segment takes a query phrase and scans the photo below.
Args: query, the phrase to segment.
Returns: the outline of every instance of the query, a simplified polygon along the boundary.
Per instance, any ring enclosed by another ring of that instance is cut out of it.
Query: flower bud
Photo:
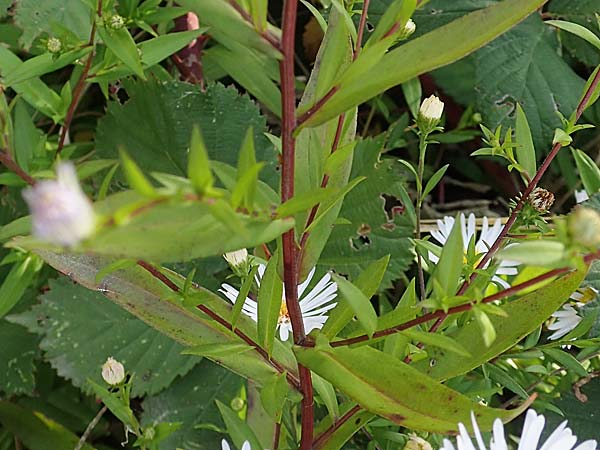
[[[432,450],[431,444],[425,440],[413,434],[410,437],[403,450]]]
[[[416,30],[416,26],[415,22],[411,19],[409,19],[402,30],[400,32],[398,38],[400,40],[404,40],[411,36],[415,31]]]
[[[427,134],[434,130],[440,121],[444,107],[444,103],[440,101],[438,97],[433,95],[423,101],[420,108],[417,119],[417,123],[421,132]]]
[[[118,30],[124,27],[125,25],[125,19],[121,16],[117,14],[114,14],[116,15],[112,15],[108,20],[108,24],[107,22],[108,27],[114,30]]]
[[[231,252],[225,253],[223,256],[224,258],[229,264],[232,268],[238,268],[243,266],[247,263],[248,259],[248,251],[245,248]]]
[[[541,213],[546,213],[551,207],[554,202],[555,197],[553,193],[545,189],[538,187],[536,187],[531,193],[528,198],[529,202],[533,207],[536,210]]]
[[[52,37],[48,39],[46,46],[47,50],[51,53],[59,53],[62,49],[62,42],[59,38],[53,37]]]
[[[119,362],[113,358],[109,357],[102,367],[102,377],[106,383],[113,386],[121,383],[125,378],[125,373],[124,366]]]
[[[568,217],[568,229],[570,234],[574,241],[587,247],[595,247],[600,246],[600,214],[596,211],[590,208],[581,207],[577,207],[574,212]]]
[[[38,182],[34,186],[23,191],[23,196],[29,206],[32,218],[32,233],[37,238],[58,245],[70,247],[75,245],[92,234],[95,228],[95,217],[91,202],[85,195],[79,184],[74,166],[70,163],[60,163],[57,168],[57,180],[47,180]]]

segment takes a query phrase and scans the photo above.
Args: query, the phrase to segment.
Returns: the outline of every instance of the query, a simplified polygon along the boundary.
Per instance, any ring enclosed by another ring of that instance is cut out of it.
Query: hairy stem
[[[94,59],[95,50],[94,47],[94,42],[96,39],[96,21],[94,17],[94,23],[92,23],[92,29],[88,43],[88,45],[92,47],[92,50],[88,56],[83,67],[83,70],[73,90],[73,97],[65,118],[65,122],[62,128],[58,142],[58,147],[55,154],[59,155],[65,145],[65,141],[69,132],[77,106],[85,89],[86,80]],[[97,17],[102,17],[102,0],[98,0],[96,11]]]
[[[421,239],[421,209],[423,201],[423,185],[425,158],[427,143],[427,135],[423,133],[420,133],[419,138],[419,150],[418,173],[418,177],[416,185],[417,190],[416,213],[416,226],[415,235],[416,239]],[[425,282],[422,258],[421,254],[417,251],[417,264],[420,299],[422,302],[425,298]]]

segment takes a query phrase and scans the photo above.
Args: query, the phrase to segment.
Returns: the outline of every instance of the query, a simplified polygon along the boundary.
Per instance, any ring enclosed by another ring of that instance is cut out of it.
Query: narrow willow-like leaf
[[[143,67],[138,49],[133,38],[129,32],[125,27],[115,30],[107,30],[104,26],[98,27],[98,32],[104,43],[115,55],[120,60],[138,76],[143,79],[145,79]]]
[[[490,430],[493,422],[497,417],[506,422],[519,415],[523,408],[508,411],[485,407],[450,389],[394,357],[370,347],[360,347],[355,349],[322,347],[318,346],[313,348],[294,347],[298,361],[335,385],[341,391],[370,411],[410,429],[447,434],[455,432],[457,421],[468,425],[471,413],[476,414],[480,428]]]
[[[154,188],[138,166],[122,147],[120,150],[120,156],[122,163],[122,167],[129,185],[132,188],[141,195],[147,197],[152,197],[156,196],[156,192]]]
[[[375,331],[377,324],[377,316],[369,299],[360,289],[344,278],[334,274],[332,277],[337,284],[339,292],[353,311],[364,330],[370,335]]]
[[[413,329],[409,329],[401,332],[404,335],[416,342],[421,342],[424,344],[446,350],[464,356],[471,356],[468,350],[451,338],[437,333],[432,333],[425,331],[421,331]]]
[[[276,210],[277,216],[282,217],[291,216],[299,212],[308,210],[315,205],[325,201],[337,192],[330,188],[318,188],[317,190],[297,195],[279,206]]]
[[[0,287],[0,319],[4,316],[19,302],[25,291],[33,281],[35,275],[41,268],[40,260],[31,254],[21,261],[15,262],[8,273],[4,278]]]
[[[437,282],[445,295],[450,296],[454,295],[462,271],[464,255],[463,239],[461,231],[460,216],[456,216],[453,228],[447,240],[442,249],[441,254],[433,275],[433,280]]]
[[[332,384],[318,375],[313,373],[312,376],[314,389],[327,408],[329,416],[334,421],[339,415],[339,407],[336,394],[335,389]]]
[[[134,432],[138,432],[140,428],[138,422],[131,409],[123,403],[121,399],[117,395],[110,392],[105,387],[98,384],[89,378],[87,382],[96,396],[100,398],[107,408],[125,425]]]
[[[503,386],[509,389],[513,392],[521,397],[522,399],[527,400],[529,396],[527,392],[516,379],[515,379],[504,370],[497,366],[493,364],[486,364],[483,369],[488,372],[491,379],[497,382]]]
[[[377,292],[389,263],[390,257],[388,255],[370,264],[355,280],[354,285],[359,288],[366,298],[369,299]],[[328,338],[332,338],[338,334],[354,316],[353,308],[346,302],[338,302],[338,305],[330,312],[329,317],[322,329],[322,333],[326,335]]]
[[[275,422],[280,423],[282,414],[289,388],[287,381],[284,374],[280,374],[275,376],[266,384],[262,388],[260,396],[262,405],[270,416],[274,419]]]
[[[191,347],[181,352],[181,354],[202,356],[210,358],[235,355],[253,350],[252,346],[242,343],[232,343],[230,344],[213,344]]]
[[[340,87],[329,99],[322,108],[305,122],[302,126],[313,127],[318,125],[396,85],[422,74],[455,61],[478,49],[522,20],[546,2],[546,0],[505,0],[481,10],[475,11],[393,50],[386,54],[374,65],[348,81],[349,75],[343,74],[335,84]],[[360,64],[359,57],[355,63]]]
[[[277,253],[269,261],[261,281],[257,302],[258,304],[258,321],[257,325],[259,342],[270,354],[272,350],[276,332],[280,311],[282,307],[283,289],[283,284],[277,272]]]
[[[417,119],[418,112],[420,107],[422,94],[422,90],[420,81],[418,77],[416,77],[401,84],[401,87],[413,118]]]
[[[244,281],[240,289],[235,303],[232,309],[231,320],[231,326],[235,329],[237,322],[239,318],[244,305],[246,299],[248,295],[253,284],[254,278],[257,272],[259,265],[254,265],[250,271],[248,275]]]
[[[536,154],[530,129],[526,116],[521,106],[517,102],[516,115],[516,127],[515,129],[516,139],[518,146],[516,150],[517,160],[519,163],[525,170],[530,179],[536,174]]]
[[[576,23],[566,21],[558,20],[549,20],[544,23],[553,26],[573,34],[583,39],[595,47],[600,51],[600,38],[590,30],[583,26]]]
[[[560,349],[556,348],[546,348],[541,350],[549,357],[557,362],[563,367],[569,370],[569,372],[576,374],[581,377],[585,377],[588,375],[587,371],[581,364],[581,363],[570,354]]]
[[[579,149],[574,149],[572,152],[574,159],[584,187],[588,195],[592,195],[600,191],[600,170],[592,158]]]
[[[240,418],[237,412],[235,412],[230,408],[218,400],[216,400],[216,403],[227,429],[229,435],[236,446],[236,447],[241,449],[244,442],[249,441],[251,448],[261,448],[260,442],[259,442],[249,425]]]
[[[439,182],[444,175],[446,171],[450,164],[446,164],[435,172],[427,182],[422,194],[424,198],[432,191]]]
[[[481,330],[478,323],[474,320],[464,325],[450,336],[473,355],[469,358],[432,348],[427,351],[430,358],[413,363],[414,367],[422,371],[435,379],[444,380],[463,374],[475,368],[501,354],[539,327],[553,312],[557,310],[578,286],[585,276],[583,272],[577,271],[550,283],[536,291],[502,305],[507,317],[495,315],[489,317],[496,332],[496,338],[489,347],[485,346]]]

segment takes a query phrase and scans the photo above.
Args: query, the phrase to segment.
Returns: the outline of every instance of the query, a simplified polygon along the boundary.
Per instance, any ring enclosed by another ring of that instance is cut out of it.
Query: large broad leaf
[[[80,438],[58,423],[46,417],[42,414],[38,412],[32,411],[9,402],[3,401],[0,404],[0,422],[4,428],[8,430],[12,433],[30,450],[46,450],[69,449],[75,448]],[[84,444],[81,450],[95,450],[92,446],[88,444]]]
[[[595,0],[578,0],[576,3],[568,0],[552,0],[549,4],[548,13],[554,18],[560,19],[576,23],[585,27],[600,37],[595,15],[599,12],[598,2]],[[580,38],[569,33],[561,33],[561,43],[569,52],[573,56],[589,66],[595,66],[600,64],[600,53],[591,45]]]
[[[9,323],[5,320],[0,320],[0,341],[2,344],[0,347],[0,391],[8,395],[17,394],[32,394],[34,387],[34,358],[37,352],[37,348],[38,338],[19,325]]]
[[[539,16],[533,15],[528,20],[482,49],[475,55],[476,73],[477,107],[481,111],[486,125],[493,127],[501,123],[506,125],[514,123],[516,102],[520,103],[527,117],[534,141],[539,146],[549,147],[554,128],[562,126],[555,110],[558,110],[567,117],[575,110],[585,82],[560,57],[556,50],[557,44],[553,36],[554,31],[544,24]]]
[[[125,365],[127,371],[136,375],[133,387],[133,395],[154,394],[168,386],[177,376],[185,374],[198,362],[199,358],[180,355],[184,347],[150,327],[134,316],[108,300],[101,293],[91,291],[64,278],[57,281],[50,280],[50,290],[43,295],[40,304],[33,307],[31,311],[10,318],[12,320],[30,326],[32,331],[42,335],[41,347],[45,357],[61,376],[71,380],[77,386],[87,390],[86,382],[88,378],[102,385],[101,366],[110,355]]]
[[[260,114],[258,107],[246,96],[242,96],[233,88],[227,88],[219,84],[211,85],[203,93],[198,86],[177,82],[162,84],[151,81],[127,84],[127,90],[130,98],[124,105],[114,102],[109,104],[106,116],[99,121],[96,138],[96,147],[100,157],[117,158],[119,146],[123,146],[141,169],[147,172],[165,172],[185,177],[188,160],[188,151],[193,125],[199,126],[211,160],[221,161],[235,167],[239,151],[248,128],[253,127],[257,159],[266,163],[260,177],[275,187],[278,182],[276,151],[264,135],[266,131],[266,121]]]
[[[229,405],[239,394],[243,381],[239,376],[205,359],[186,376],[175,381],[169,388],[157,395],[145,399],[142,405],[144,411],[141,421],[144,426],[160,422],[182,422],[182,427],[159,444],[159,449],[170,450],[177,448],[204,450],[212,450],[219,447],[222,436],[208,427],[204,428],[199,426],[208,425],[223,427],[222,419],[215,405],[215,399]]]
[[[507,421],[517,416],[522,409],[509,411],[487,408],[448,388],[391,355],[382,352],[370,347],[361,347],[356,349],[323,347],[307,348],[295,347],[295,351],[298,361],[329,381],[339,389],[366,409],[410,429],[427,431],[447,434],[454,433],[458,422],[466,424],[470,423],[470,413],[474,413],[481,428],[491,429],[493,421],[497,418]]]
[[[554,429],[568,417],[568,425],[573,431],[580,441],[589,439],[600,440],[600,431],[598,427],[600,404],[600,378],[595,378],[580,387],[580,393],[588,398],[576,397],[574,390],[572,389],[562,394],[560,399],[552,403],[563,412],[565,417],[560,416],[555,413],[550,412],[546,415],[548,422],[547,429]]]
[[[496,332],[496,338],[489,347],[485,345],[480,326],[475,319],[464,325],[455,333],[450,336],[459,344],[463,346],[473,356],[467,357],[451,353],[441,349],[429,348],[428,353],[429,358],[412,364],[415,368],[437,380],[445,380],[467,372],[477,367],[509,349],[516,343],[539,327],[552,313],[558,309],[583,280],[585,273],[579,271],[570,274],[518,299],[509,302],[501,306],[502,310],[506,313],[506,317],[496,315],[488,316]]]
[[[37,249],[34,251],[53,267],[89,289],[100,291],[107,297],[145,322],[185,346],[201,346],[213,344],[238,344],[243,342],[239,337],[215,321],[211,320],[194,306],[185,304],[182,300],[174,295],[172,290],[141,267],[130,267],[113,272],[105,276],[100,282],[95,281],[98,271],[115,260],[90,255],[58,254],[44,249]],[[242,354],[226,355],[211,358],[243,376],[255,380],[260,386],[278,372],[271,363],[254,351],[249,351]],[[231,314],[231,308],[225,300],[202,288],[191,288],[190,292],[194,295],[194,305],[201,304],[220,316],[228,319]],[[272,355],[290,375],[296,373],[296,363],[292,352],[279,341],[275,341]],[[237,328],[256,343],[256,324],[244,315],[238,319]],[[182,285],[186,280],[173,273],[172,278]]]
[[[29,48],[33,42],[37,37],[46,33],[53,35],[57,25],[69,30],[83,41],[89,39],[91,27],[92,12],[86,1],[80,0],[45,0],[41,2],[37,0],[20,0],[16,2],[15,13],[15,23],[24,30],[20,40],[22,44],[25,48]]]
[[[339,272],[351,275],[354,279],[370,264],[386,255],[390,255],[389,265],[384,277],[381,288],[390,287],[392,279],[397,279],[407,268],[412,259],[411,240],[413,227],[407,215],[402,213],[402,198],[406,199],[401,167],[396,161],[388,158],[382,159],[380,155],[384,144],[384,135],[374,139],[368,139],[359,143],[354,152],[351,179],[366,175],[366,180],[353,189],[345,198],[339,216],[351,223],[336,225],[324,249],[319,263],[329,268],[333,267]]]
[[[526,17],[545,2],[545,0],[506,0],[500,3],[467,15],[395,49],[383,56],[378,62],[358,76],[354,76],[345,81],[343,74],[336,84],[339,88],[318,112],[305,122],[305,126],[315,126],[356,105],[361,103],[394,86],[411,79],[416,76],[455,61],[474,51],[504,32]]]

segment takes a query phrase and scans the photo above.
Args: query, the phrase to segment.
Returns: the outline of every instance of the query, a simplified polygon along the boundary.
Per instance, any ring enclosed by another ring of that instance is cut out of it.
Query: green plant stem
[[[85,62],[83,70],[73,91],[72,101],[69,106],[59,138],[57,150],[57,155],[59,155],[64,147],[65,143],[74,114],[85,89],[86,85],[86,80],[91,67],[95,52],[94,45],[95,47],[96,23],[96,18],[94,18],[88,43],[92,48]],[[97,7],[96,14],[99,18],[102,16],[103,0],[97,0]]]
[[[0,162],[8,169],[13,172],[29,185],[32,186],[35,184],[35,180],[20,167],[8,152],[0,150]]]
[[[79,450],[83,447],[89,436],[100,420],[107,410],[107,406],[105,404],[99,411],[94,418],[90,421],[81,437],[76,446],[73,450]]]
[[[378,331],[371,336],[365,334],[351,338],[335,341],[330,344],[333,347],[345,346],[380,338],[385,337],[433,320],[438,320],[449,315],[460,313],[471,310],[477,304],[470,302],[450,308],[446,311],[442,310],[437,310],[401,324]],[[572,271],[572,267],[564,267],[551,270],[527,281],[511,287],[482,299],[479,303],[490,303],[513,295],[522,290],[554,277],[564,275]],[[584,262],[588,264],[600,257],[600,250],[584,256]]]
[[[417,190],[416,213],[416,227],[415,234],[417,239],[421,239],[421,211],[423,200],[423,183],[425,159],[427,144],[427,134],[421,133],[419,135],[419,157],[417,175],[418,173],[418,179],[416,184]],[[417,251],[417,264],[419,288],[421,301],[425,300],[425,284],[422,258],[421,254]]]

